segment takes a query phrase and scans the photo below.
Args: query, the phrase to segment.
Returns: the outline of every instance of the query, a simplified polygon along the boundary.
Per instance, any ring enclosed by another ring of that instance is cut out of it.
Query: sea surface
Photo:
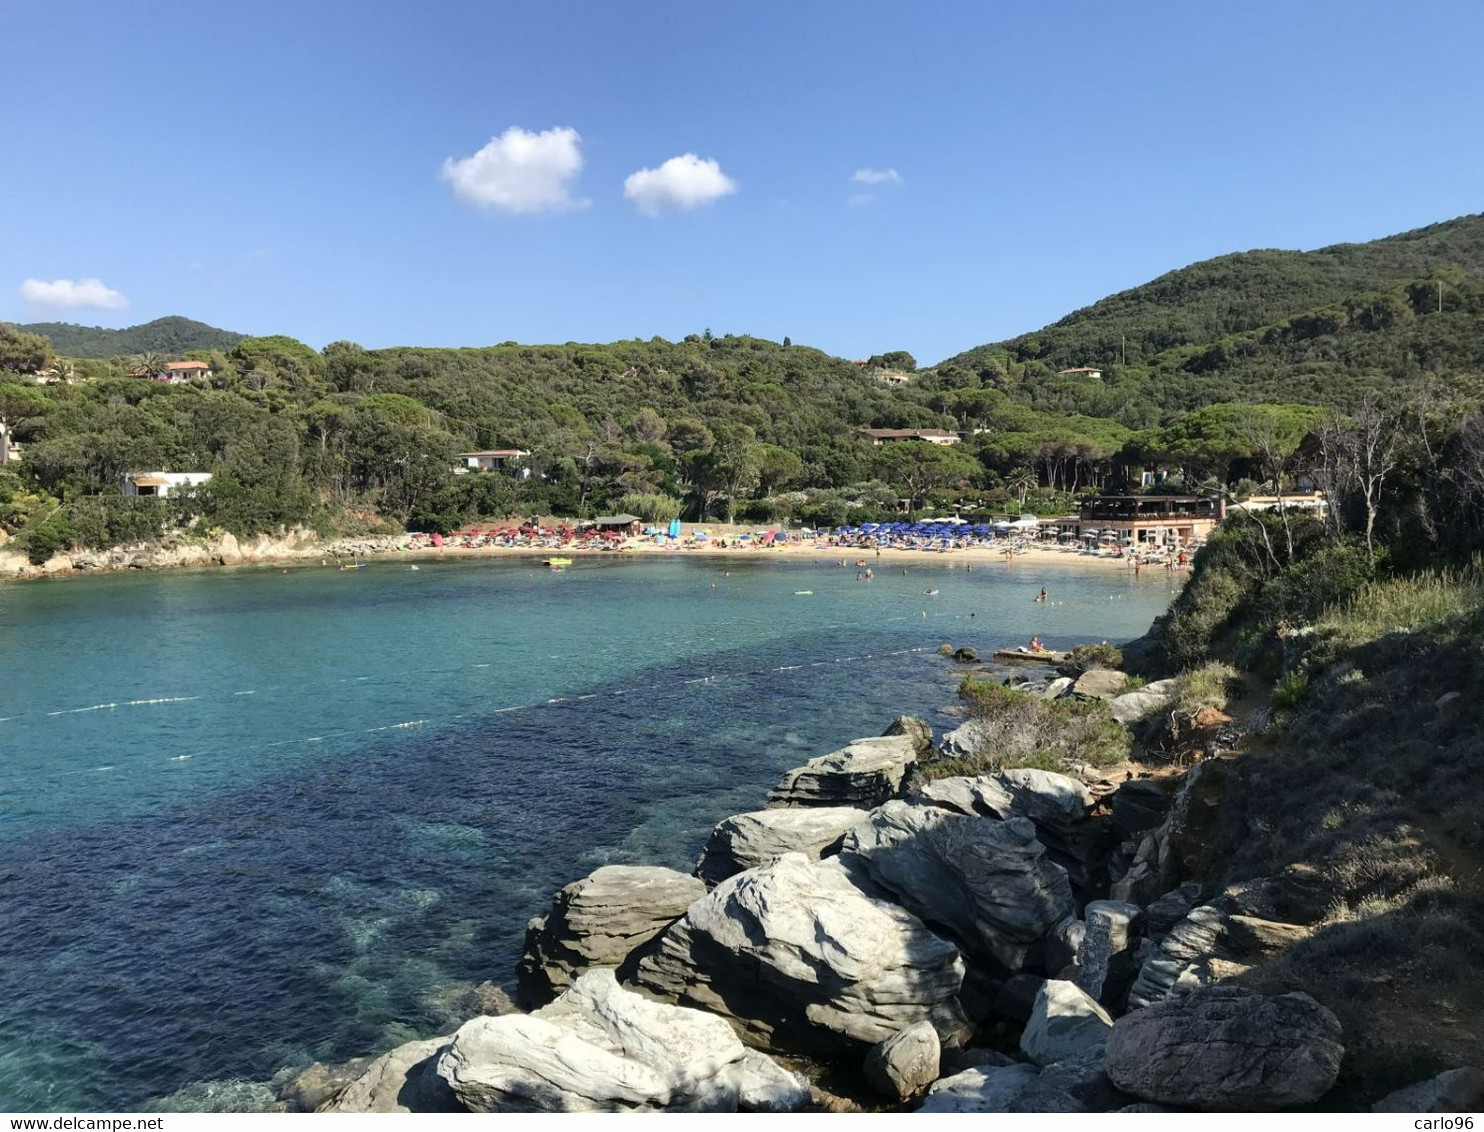
[[[561,885],[607,862],[658,863],[689,871],[711,825],[728,814],[757,808],[782,771],[912,713],[951,727],[959,668],[935,653],[944,640],[988,650],[1040,636],[1050,647],[1140,635],[1172,597],[1168,575],[1026,564],[896,566],[886,557],[868,582],[834,563],[584,558],[562,574],[525,562],[378,563],[354,572],[313,567],[124,575],[0,587],[0,1110],[129,1110],[171,1093],[180,1107],[265,1095],[263,1083],[283,1069],[378,1052],[406,1040],[451,1030],[467,1013],[474,984],[510,981],[526,922]]]

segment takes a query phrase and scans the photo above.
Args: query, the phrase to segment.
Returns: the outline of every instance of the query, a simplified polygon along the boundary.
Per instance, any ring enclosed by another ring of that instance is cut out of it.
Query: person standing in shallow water
[[[1040,590],[1039,594],[1035,600],[1036,603],[1048,603],[1048,592],[1044,586]]]

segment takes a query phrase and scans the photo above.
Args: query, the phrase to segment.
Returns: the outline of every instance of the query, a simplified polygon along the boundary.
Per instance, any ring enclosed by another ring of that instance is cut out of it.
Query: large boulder
[[[1464,1067],[1447,1071],[1435,1077],[1391,1093],[1372,1106],[1372,1112],[1387,1113],[1463,1114],[1484,1111],[1484,1068]]]
[[[1032,1065],[1014,1064],[1009,1066],[972,1068],[939,1080],[933,1085],[918,1112],[930,1113],[1079,1113],[1088,1111],[1082,1102],[1052,1082],[1043,1080],[1042,1072]]]
[[[1157,950],[1147,958],[1141,967],[1128,996],[1128,1004],[1131,1009],[1142,1008],[1212,984],[1218,972],[1211,967],[1212,961],[1224,958],[1221,946],[1226,926],[1226,916],[1212,905],[1202,905],[1193,909],[1164,936]]]
[[[1073,885],[1086,884],[1108,849],[1107,822],[1087,820],[1096,798],[1086,783],[1069,775],[1032,768],[1016,768],[979,776],[943,778],[921,786],[911,800],[968,815],[985,815],[999,818],[1026,817],[1035,824],[1040,840],[1056,862],[1066,868]]]
[[[1333,1086],[1344,1050],[1340,1024],[1330,1011],[1302,992],[1266,997],[1241,988],[1213,987],[1127,1014],[1116,1022],[1106,1048],[1105,1069],[1115,1086],[1144,1100],[1159,1104],[1206,1109],[1269,1109],[1315,1103]]]
[[[1069,694],[1083,698],[1110,701],[1120,693],[1128,678],[1124,672],[1115,669],[1099,668],[1090,668],[1075,679]]]
[[[1162,694],[1146,687],[1115,695],[1110,702],[1110,708],[1115,719],[1124,724],[1132,724],[1166,709],[1175,701],[1174,694]]]
[[[993,816],[1002,819],[1026,816],[1038,825],[1069,825],[1086,818],[1095,801],[1086,785],[1072,776],[1031,768],[1016,768],[980,776],[943,778],[924,785],[913,800],[967,815]]]
[[[863,893],[836,860],[818,861],[790,852],[773,862],[724,880],[659,937],[657,947],[637,964],[636,983],[653,994],[731,1018],[749,1043],[768,1049],[856,1054],[919,1021],[929,1020],[945,1042],[958,1045],[968,1028],[957,997],[965,971],[956,947],[933,933],[911,912]]]
[[[909,767],[918,760],[917,739],[913,735],[901,734],[856,740],[840,750],[810,760],[805,766],[788,771],[768,796],[769,807],[826,806],[851,806],[868,809],[896,796]]]
[[[590,968],[617,967],[679,917],[693,901],[705,895],[706,887],[699,879],[661,867],[616,865],[601,867],[588,876],[565,886],[554,898],[550,912],[531,921],[526,931],[524,955],[516,971],[522,1001],[530,1007],[548,1002]]]
[[[647,1110],[736,1111],[746,1078],[752,1073],[745,1048],[725,1020],[702,1012],[656,1002],[619,986],[610,970],[585,972],[559,999],[532,1014],[474,1019],[459,1029],[437,1061],[437,1072],[465,1107],[474,1112],[555,1112]]]
[[[1167,817],[1173,798],[1175,783],[1168,779],[1136,778],[1122,783],[1112,796],[1112,811],[1114,825],[1122,836],[1130,836],[1157,828]]]
[[[1019,1044],[1022,1051],[1039,1065],[1078,1059],[1102,1051],[1114,1022],[1099,1003],[1074,983],[1060,980],[1048,980],[1041,986]]]
[[[805,807],[784,809],[770,809],[731,816],[717,824],[704,847],[696,868],[696,875],[709,887],[744,870],[768,863],[787,852],[800,852],[817,859],[836,849],[847,830],[862,818],[863,811],[850,807]]]
[[[986,817],[969,817],[932,807],[890,802],[873,811],[847,834],[840,854],[844,864],[861,869],[924,920],[947,930],[972,957],[992,960],[1013,974],[1036,957],[1049,930],[1072,913],[1075,904],[1065,870],[1049,860],[1031,822],[1019,817],[1006,822]]]
[[[905,1100],[923,1091],[939,1077],[941,1046],[937,1033],[930,1023],[923,1021],[900,1031],[875,1046],[866,1057],[863,1069],[867,1082],[883,1095],[899,1100]]]
[[[884,736],[904,736],[911,739],[919,755],[924,757],[931,753],[933,741],[933,728],[928,722],[918,717],[910,716],[901,716],[894,720],[883,733]]]
[[[437,1060],[449,1047],[450,1037],[441,1037],[406,1043],[375,1059],[360,1075],[326,1103],[317,1106],[319,1111],[353,1113],[464,1112],[464,1107],[446,1081],[436,1073]]]
[[[973,759],[986,752],[993,739],[990,728],[985,721],[972,717],[944,735],[940,747],[941,757],[955,759]]]

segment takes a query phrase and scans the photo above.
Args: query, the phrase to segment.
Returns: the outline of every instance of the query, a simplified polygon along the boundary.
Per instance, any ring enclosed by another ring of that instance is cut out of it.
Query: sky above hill
[[[1484,209],[1484,146],[1479,145],[1484,7],[1473,0],[1443,0],[1418,8],[1378,2],[1066,3],[625,0],[621,3],[345,0],[248,3],[10,0],[3,17],[13,65],[0,69],[0,320],[128,325],[175,313],[247,333],[289,333],[316,346],[345,337],[369,346],[585,341],[729,331],[808,343],[851,358],[905,348],[925,362],[1040,326],[1105,295],[1205,257],[1258,247],[1310,248],[1377,237]]]

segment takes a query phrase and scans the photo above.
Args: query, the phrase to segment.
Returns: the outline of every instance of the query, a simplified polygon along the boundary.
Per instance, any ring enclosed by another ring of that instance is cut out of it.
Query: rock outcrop
[[[705,895],[706,887],[699,879],[661,867],[616,865],[605,866],[563,888],[553,899],[552,909],[543,917],[534,918],[527,927],[524,955],[516,971],[523,1004],[531,1007],[550,1001],[590,968],[618,968],[635,952],[681,916],[693,901]]]
[[[1098,867],[1097,863],[1110,844],[1106,822],[1087,820],[1096,799],[1086,783],[1069,775],[1030,768],[1017,768],[975,777],[951,777],[930,782],[919,788],[911,800],[964,814],[993,816],[999,818],[1026,817],[1035,824],[1039,839],[1055,861],[1067,870],[1074,885],[1086,884]]]
[[[557,1000],[532,1014],[475,1019],[462,1026],[437,1060],[437,1073],[465,1108],[477,1112],[557,1112],[646,1110],[735,1111],[740,1105],[746,1078],[766,1096],[772,1096],[777,1086],[766,1086],[731,1027],[715,1015],[653,1001],[619,986],[610,970],[596,970],[585,973]],[[795,1087],[794,1100],[804,1095]]]
[[[1343,1052],[1341,1027],[1332,1013],[1304,993],[1263,996],[1240,988],[1214,987],[1128,1014],[1116,1021],[1106,1049],[1105,1070],[1116,1087],[1152,1103],[1207,1109],[1268,1109],[1315,1103],[1334,1085]]]
[[[1110,701],[1120,693],[1128,678],[1124,672],[1115,669],[1099,668],[1090,668],[1077,677],[1070,690],[1069,694],[1083,698]]]
[[[1463,1114],[1484,1111],[1484,1070],[1476,1067],[1464,1067],[1447,1071],[1435,1077],[1393,1092],[1372,1106],[1372,1112],[1385,1113]]]
[[[857,1053],[918,1021],[929,1020],[945,1043],[958,1045],[968,1027],[957,998],[965,970],[956,947],[933,933],[909,911],[863,894],[837,861],[815,861],[799,853],[786,854],[770,864],[727,878],[660,936],[655,949],[638,963],[635,983],[655,995],[731,1018],[749,1043],[765,1048],[820,1053]]]
[[[1048,980],[1040,987],[1029,1019],[1020,1038],[1020,1048],[1033,1061],[1042,1066],[1101,1053],[1108,1039],[1114,1021],[1098,1002],[1074,983],[1058,980]]]
[[[868,809],[896,796],[908,769],[918,758],[917,742],[913,736],[902,734],[856,740],[842,749],[809,761],[805,766],[788,771],[770,793],[768,799],[769,807],[822,806],[849,806]]]
[[[1017,1064],[1001,1067],[972,1068],[939,1080],[934,1084],[919,1111],[925,1113],[1078,1113],[1087,1112],[1087,1107],[1075,1097],[1051,1083],[1042,1081],[1042,1072],[1030,1065]]]
[[[406,1043],[377,1058],[355,1079],[329,1101],[318,1106],[319,1111],[353,1113],[464,1112],[464,1107],[448,1084],[437,1072],[437,1060],[449,1047],[450,1037],[441,1037]]]
[[[846,836],[840,857],[847,865],[860,868],[925,921],[945,928],[970,956],[994,961],[1010,973],[1020,970],[1039,949],[1049,929],[1072,913],[1074,902],[1066,871],[1048,859],[1031,822],[1020,817],[1007,821],[956,814],[934,807],[890,802],[873,811]]]
[[[863,811],[852,807],[804,807],[770,809],[731,816],[717,824],[704,847],[696,868],[696,875],[709,887],[742,871],[765,864],[788,852],[800,852],[817,859],[837,849],[846,831],[863,817]]]
[[[924,1021],[903,1029],[872,1048],[865,1060],[863,1071],[868,1083],[885,1096],[898,1100],[906,1100],[928,1088],[939,1077],[941,1046],[937,1032],[930,1023]]]

